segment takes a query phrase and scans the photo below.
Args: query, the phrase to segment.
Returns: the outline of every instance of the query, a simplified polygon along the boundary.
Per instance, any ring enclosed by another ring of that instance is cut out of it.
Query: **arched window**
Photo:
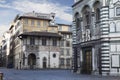
[[[100,9],[98,7],[96,10],[96,21],[99,21],[100,19]]]
[[[89,26],[91,21],[90,12],[90,7],[87,5],[85,5],[82,10],[83,23],[83,26],[85,26],[85,29],[89,29],[91,27]]]
[[[76,13],[75,16],[76,28],[78,29],[80,26],[80,21],[79,16],[80,18],[79,13]]]
[[[78,29],[80,26],[79,22],[80,22],[79,18],[76,18],[76,25]]]
[[[96,21],[97,23],[100,19],[100,2],[98,1],[96,1],[93,6],[94,8],[95,15]]]
[[[113,23],[110,23],[110,32],[116,32],[116,30],[115,23],[111,22]]]
[[[89,23],[90,25],[90,17],[89,12],[87,12],[85,14],[85,18],[87,26]]]
[[[47,58],[45,57],[43,57],[43,68],[47,68]]]

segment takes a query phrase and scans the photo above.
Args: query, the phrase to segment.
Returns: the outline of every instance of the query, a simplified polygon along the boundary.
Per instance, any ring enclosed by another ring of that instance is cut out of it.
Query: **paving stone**
[[[0,72],[3,72],[4,76],[3,80],[120,80],[120,77],[105,76],[101,76],[89,75],[84,75],[72,73],[72,71],[68,70],[20,70],[10,69],[0,68]]]

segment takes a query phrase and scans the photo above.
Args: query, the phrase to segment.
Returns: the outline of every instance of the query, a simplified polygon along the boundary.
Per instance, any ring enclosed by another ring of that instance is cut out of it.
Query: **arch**
[[[100,0],[96,0],[93,4],[94,9],[96,5],[97,8],[100,8],[102,6],[102,2],[101,4]]]
[[[44,69],[47,68],[47,58],[45,57],[43,57],[43,67]]]
[[[32,70],[35,64],[36,66],[36,55],[32,53],[28,55],[28,65],[29,65]]]
[[[85,11],[91,11],[90,6],[88,5],[84,5],[81,11],[82,11],[82,13]]]
[[[114,22],[111,22],[110,25],[110,32],[115,32],[116,31],[116,27]]]
[[[77,11],[74,16],[76,17],[74,18],[78,18],[79,17],[79,13]]]

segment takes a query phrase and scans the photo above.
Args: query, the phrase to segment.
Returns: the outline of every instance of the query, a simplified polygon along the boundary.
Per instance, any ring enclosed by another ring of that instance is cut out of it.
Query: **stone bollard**
[[[0,80],[3,80],[3,74],[4,73],[0,72]]]

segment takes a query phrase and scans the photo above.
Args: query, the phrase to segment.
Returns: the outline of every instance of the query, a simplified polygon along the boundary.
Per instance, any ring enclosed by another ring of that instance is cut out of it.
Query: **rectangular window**
[[[39,21],[37,21],[37,26],[40,27],[41,26],[41,22]]]
[[[113,44],[113,42],[110,46],[110,51],[113,52],[120,52],[120,44],[116,43]]]
[[[60,65],[64,65],[64,58],[61,58],[60,61]]]
[[[57,27],[59,28],[59,32],[60,31],[62,30],[62,26]]]
[[[23,44],[26,45],[27,44],[27,40],[25,39],[23,39]]]
[[[61,53],[59,54],[64,55],[64,50],[65,49],[61,48]]]
[[[35,40],[32,36],[32,38],[30,38],[30,45],[35,45]]]
[[[64,45],[64,40],[62,40],[61,43],[61,47],[65,46]]]
[[[57,39],[53,39],[53,46],[57,46]]]
[[[34,20],[31,20],[31,25],[34,25],[35,24]]]
[[[110,46],[110,50],[111,52],[115,52],[116,50],[116,45],[115,44],[111,44]]]
[[[66,55],[69,56],[70,56],[70,49],[66,49]]]
[[[65,36],[66,35],[62,34],[62,37],[65,38]]]
[[[66,47],[70,47],[70,41],[66,41]]]
[[[112,61],[111,67],[114,68],[119,68],[120,66],[120,61],[119,63],[120,59],[120,56],[117,54],[113,55],[111,55],[111,63]]]
[[[117,52],[120,52],[120,44],[117,44]]]
[[[64,38],[67,38],[67,34],[64,34]]]
[[[116,25],[116,32],[120,32],[120,22],[117,22]]]
[[[46,41],[47,43],[46,38],[42,38],[42,45],[45,46],[46,46]]]
[[[28,24],[28,19],[24,19],[24,24]]]
[[[45,20],[43,23],[43,27],[47,27],[47,22]]]
[[[116,32],[116,28],[115,23],[110,23],[110,32]]]
[[[120,7],[117,7],[116,10],[116,15],[119,16],[120,16]]]
[[[70,59],[66,59],[66,65],[69,66],[70,66]]]
[[[29,30],[25,29],[24,28],[23,32],[27,32]]]

